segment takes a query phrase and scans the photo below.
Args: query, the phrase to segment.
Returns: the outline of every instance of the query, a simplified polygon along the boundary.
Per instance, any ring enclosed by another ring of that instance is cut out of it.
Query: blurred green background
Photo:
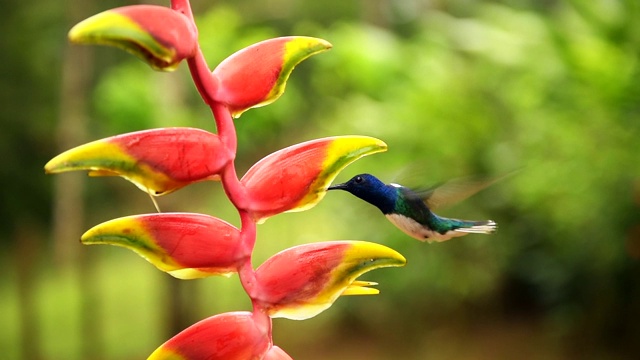
[[[632,359],[640,354],[640,6],[638,0],[399,0],[319,1],[193,0],[202,46],[211,68],[237,49],[266,38],[288,35],[324,37],[335,48],[304,62],[292,74],[285,95],[274,104],[247,112],[237,121],[239,174],[269,152],[295,143],[324,136],[358,134],[377,137],[388,143],[390,151],[359,160],[339,175],[338,182],[368,171],[387,181],[399,181],[395,176],[411,168],[424,185],[471,174],[500,175],[519,168],[516,175],[441,213],[446,216],[497,220],[501,229],[493,236],[471,235],[440,244],[423,244],[400,233],[374,208],[345,193],[331,193],[313,210],[276,216],[259,227],[254,264],[291,245],[335,239],[359,239],[383,243],[403,253],[409,259],[406,268],[378,270],[362,278],[379,282],[379,296],[341,298],[323,314],[306,321],[275,320],[274,341],[296,359]],[[57,153],[85,142],[125,132],[165,126],[192,126],[216,130],[208,109],[199,98],[184,65],[175,73],[156,73],[130,55],[112,48],[68,46],[65,34],[73,24],[97,12],[137,1],[5,1],[0,17],[2,64],[0,68],[1,173],[0,234],[0,359],[143,359],[168,338],[193,322],[224,311],[250,309],[237,277],[180,282],[152,267],[132,252],[116,247],[83,247],[77,240],[89,227],[116,217],[155,211],[147,196],[119,178],[88,179],[85,174],[43,175],[43,165]],[[162,210],[202,212],[239,224],[218,183],[201,183],[159,199]]]

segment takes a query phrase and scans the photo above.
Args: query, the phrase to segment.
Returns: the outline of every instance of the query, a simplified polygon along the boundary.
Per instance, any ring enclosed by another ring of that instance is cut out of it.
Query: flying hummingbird
[[[379,208],[389,221],[408,235],[421,241],[431,242],[435,241],[440,242],[471,233],[490,234],[496,232],[497,225],[493,220],[479,221],[463,220],[441,217],[431,211],[439,206],[459,201],[479,191],[498,180],[472,182],[452,181],[424,191],[415,191],[403,186],[392,183],[387,185],[371,174],[361,174],[355,176],[345,183],[330,186],[327,190],[344,190]]]

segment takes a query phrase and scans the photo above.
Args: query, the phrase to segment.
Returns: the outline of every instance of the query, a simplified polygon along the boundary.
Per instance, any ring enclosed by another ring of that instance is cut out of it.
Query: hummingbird
[[[471,233],[488,234],[494,233],[497,229],[497,225],[493,220],[479,221],[464,220],[442,217],[437,215],[431,210],[447,203],[457,202],[473,194],[490,185],[497,180],[471,183],[467,184],[461,181],[452,181],[424,191],[417,191],[394,183],[386,184],[371,174],[359,174],[344,183],[331,186],[327,190],[344,190],[377,207],[387,218],[393,224],[409,236],[421,241],[434,242],[440,242]]]

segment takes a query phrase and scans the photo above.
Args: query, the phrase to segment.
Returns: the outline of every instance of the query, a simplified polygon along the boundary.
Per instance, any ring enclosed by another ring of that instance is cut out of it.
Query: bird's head
[[[361,174],[355,176],[345,183],[334,185],[329,187],[328,190],[343,190],[349,192],[357,197],[362,199],[380,208],[384,212],[388,206],[394,206],[396,193],[393,187],[387,185],[374,176],[369,174]]]

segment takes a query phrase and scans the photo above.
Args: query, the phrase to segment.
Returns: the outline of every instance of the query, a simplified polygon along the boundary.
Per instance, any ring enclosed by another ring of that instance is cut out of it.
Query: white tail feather
[[[454,231],[458,232],[469,233],[486,234],[489,234],[494,233],[497,229],[497,225],[494,221],[490,220],[486,222],[481,224],[466,228],[459,228]]]

